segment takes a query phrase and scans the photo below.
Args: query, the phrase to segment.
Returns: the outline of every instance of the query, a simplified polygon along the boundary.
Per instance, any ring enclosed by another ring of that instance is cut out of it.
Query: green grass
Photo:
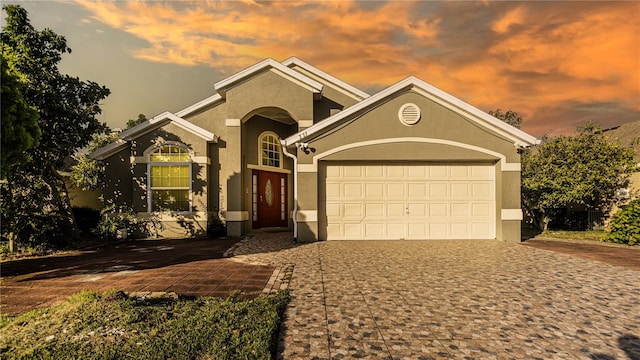
[[[277,334],[288,299],[288,293],[284,291],[250,300],[232,296],[227,299],[213,298],[186,299],[167,296],[147,299],[132,297],[120,292],[82,292],[61,305],[36,310],[13,317],[5,316],[0,317],[0,358],[5,359],[271,359],[276,352]]]
[[[536,236],[542,238],[566,239],[577,240],[583,240],[602,241],[609,232],[596,230],[576,231],[552,230],[548,230]]]

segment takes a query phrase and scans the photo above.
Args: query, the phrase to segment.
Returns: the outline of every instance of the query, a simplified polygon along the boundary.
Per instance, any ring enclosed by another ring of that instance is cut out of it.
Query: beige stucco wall
[[[106,176],[105,185],[103,192],[105,204],[114,204],[124,206],[132,206],[132,172],[130,160],[130,147],[125,147],[120,151],[103,161]]]
[[[243,119],[256,109],[273,107],[285,110],[296,120],[311,120],[313,115],[313,92],[285,78],[273,70],[269,70],[255,76],[248,81],[230,89],[226,92],[227,110],[227,118],[232,119]]]
[[[317,211],[318,222],[314,224],[302,220],[298,238],[302,241],[311,241],[319,238],[325,226],[322,205],[323,190],[322,177],[323,165],[335,161],[415,161],[473,163],[493,163],[496,168],[496,237],[501,240],[520,241],[520,222],[516,220],[501,220],[501,209],[520,210],[520,172],[516,170],[521,158],[511,141],[481,125],[470,120],[449,109],[414,92],[409,91],[397,95],[379,106],[360,113],[353,117],[354,121],[341,123],[339,131],[333,133],[329,131],[315,140],[311,138],[308,142],[316,151],[307,155],[298,151],[299,162],[302,166],[313,167],[315,157],[316,172],[305,172],[299,173],[298,205],[302,211]],[[422,115],[420,121],[412,126],[407,126],[398,121],[398,111],[404,103],[414,103],[420,107]],[[351,148],[332,153],[335,149],[353,144],[387,140],[393,138],[406,140]],[[510,164],[503,169],[502,164]],[[441,140],[447,144],[437,143]]]
[[[64,179],[66,188],[67,188],[70,201],[73,207],[87,207],[96,210],[100,210],[104,207],[100,200],[101,190],[83,190],[75,186],[69,178],[65,177]]]
[[[345,144],[384,138],[421,137],[448,140],[487,149],[505,155],[507,162],[519,162],[519,156],[512,142],[498,136],[487,129],[470,121],[457,113],[414,92],[409,91],[398,95],[374,109],[361,115],[357,120],[348,125],[341,128],[337,136],[326,136],[319,140],[312,141],[313,146],[318,149],[316,154],[300,155],[301,163],[310,163],[313,156],[328,149],[332,149]],[[398,119],[398,110],[404,103],[413,103],[419,106],[422,114],[420,122],[413,126],[404,126]],[[402,156],[412,156],[404,151],[399,149]]]

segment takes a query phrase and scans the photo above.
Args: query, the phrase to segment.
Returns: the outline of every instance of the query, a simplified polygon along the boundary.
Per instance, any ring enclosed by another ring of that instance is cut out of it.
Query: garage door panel
[[[428,169],[428,178],[431,179],[447,179],[448,177],[448,171],[446,166],[442,165],[438,166],[438,165],[434,166],[429,166]]]
[[[384,176],[384,166],[380,165],[371,165],[365,167],[365,172],[366,176],[368,179],[375,178],[383,178]]]
[[[386,238],[389,239],[405,239],[406,235],[405,231],[407,226],[405,222],[387,222],[386,225]]]
[[[403,166],[386,166],[386,172],[387,178],[396,178],[405,179],[405,167]]]
[[[472,210],[472,214],[470,214],[474,217],[489,217],[491,213],[491,204],[489,203],[473,203],[471,206]]]
[[[363,168],[362,166],[348,166],[342,168],[342,177],[345,178],[362,178],[363,174],[362,172]]]
[[[327,227],[327,239],[344,239],[343,233],[342,232],[342,228],[341,224],[336,223],[332,222],[328,222]]]
[[[384,184],[382,183],[369,183],[365,184],[365,195],[367,199],[383,199],[384,197]]]
[[[429,231],[428,238],[431,239],[449,239],[448,226],[446,223],[429,223],[428,225]]]
[[[427,204],[423,203],[409,203],[407,206],[408,212],[407,210],[407,214],[411,219],[411,217],[415,217],[426,218],[427,214]]]
[[[345,203],[344,206],[343,218],[355,218],[359,219],[364,217],[364,213],[363,204],[361,203]]]
[[[326,168],[326,173],[327,179],[337,179],[341,178],[341,173],[342,167],[336,166],[329,166],[327,167]]]
[[[426,199],[428,193],[427,190],[427,185],[423,183],[409,183],[408,186],[408,194],[409,198],[416,199]]]
[[[425,223],[409,223],[408,226],[408,239],[425,239],[428,237],[427,224]]]
[[[421,165],[416,165],[418,166],[408,166],[408,174],[407,178],[412,180],[416,179],[423,180],[427,177],[427,169],[426,167]]]
[[[472,166],[471,169],[472,178],[477,179],[485,179],[494,180],[495,176],[495,172],[493,167],[489,166]]]
[[[429,190],[428,195],[429,198],[434,199],[445,199],[449,197],[450,195],[450,184],[446,183],[436,182],[438,183],[430,183],[427,185]]]
[[[451,186],[451,193],[450,197],[454,199],[459,199],[468,198],[470,193],[469,186],[471,186],[467,183],[451,183],[450,188]]]
[[[365,206],[365,218],[370,219],[372,219],[381,218],[385,216],[385,204],[383,203],[367,203]]]
[[[364,194],[363,190],[364,184],[360,183],[345,183],[343,186],[343,198],[345,198],[350,199],[348,198],[362,199],[363,194]]]
[[[341,197],[341,184],[337,183],[333,183],[327,182],[326,187],[326,195],[328,200],[331,199],[340,199]]]
[[[326,206],[326,213],[327,217],[333,218],[337,218],[338,219],[342,217],[342,211],[341,213],[342,204],[340,203],[327,203]]]
[[[356,238],[363,238],[364,234],[364,227],[362,223],[345,223],[344,226],[344,237],[345,239]]]
[[[475,184],[471,184],[471,189],[472,189],[471,193],[473,198],[490,198],[492,195],[491,186],[493,184],[487,183],[477,183]]]
[[[495,167],[490,165],[426,165],[422,164],[382,165],[327,165],[326,198],[327,239],[495,239]]]
[[[450,237],[454,238],[463,239],[468,238],[469,236],[469,224],[465,222],[463,223],[452,223],[449,225],[450,229]]]
[[[489,224],[485,222],[486,223],[473,223],[469,226],[471,226],[472,237],[475,238],[484,238],[491,235],[492,231],[492,226]]]
[[[405,204],[403,203],[386,203],[386,216],[389,217],[404,217],[405,213]]]
[[[467,179],[471,177],[471,175],[469,167],[465,166],[451,166],[450,168],[449,166],[450,172],[450,177],[452,180],[455,179]]]
[[[431,203],[428,207],[429,211],[428,214],[429,217],[447,217],[449,214],[449,207],[447,203]]]
[[[450,216],[455,217],[466,217],[470,216],[470,208],[469,204],[465,203],[452,203],[451,205],[451,209]]]
[[[387,198],[392,199],[396,198],[397,199],[402,199],[406,198],[405,184],[399,183],[388,183],[387,186]]]

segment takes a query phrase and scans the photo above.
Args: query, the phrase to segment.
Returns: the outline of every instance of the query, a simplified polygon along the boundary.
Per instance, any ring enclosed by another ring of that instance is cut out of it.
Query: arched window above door
[[[263,132],[259,137],[258,145],[259,151],[259,161],[261,166],[278,168],[282,168],[282,154],[281,145],[279,141],[279,137],[275,133],[271,132]]]

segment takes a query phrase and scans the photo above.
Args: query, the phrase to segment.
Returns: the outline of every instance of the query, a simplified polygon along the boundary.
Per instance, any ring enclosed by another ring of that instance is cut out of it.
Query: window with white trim
[[[281,168],[282,163],[281,160],[282,157],[281,146],[277,135],[271,132],[266,132],[261,135],[259,139],[259,147],[260,151],[259,155],[260,157],[260,164],[263,166]]]
[[[165,145],[151,153],[149,156],[149,173],[150,211],[191,211],[191,206],[190,196],[191,192],[191,158],[187,150],[181,147],[174,145]]]

